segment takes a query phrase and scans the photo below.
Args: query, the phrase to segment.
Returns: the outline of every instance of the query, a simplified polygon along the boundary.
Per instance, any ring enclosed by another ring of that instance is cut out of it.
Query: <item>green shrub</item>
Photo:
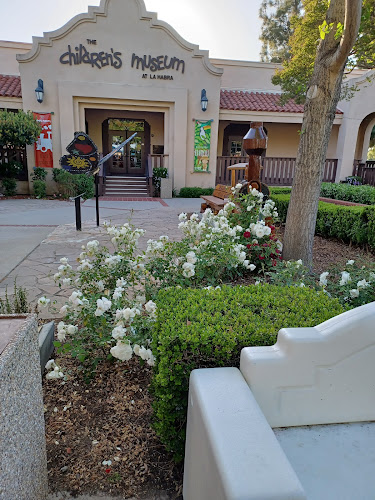
[[[153,339],[152,351],[156,354],[157,358],[152,386],[155,399],[154,403],[155,429],[168,450],[173,452],[176,461],[182,460],[184,452],[185,431],[189,377],[192,370],[198,368],[229,366],[238,366],[242,347],[271,345],[275,343],[279,329],[286,327],[311,327],[343,312],[343,308],[336,299],[330,299],[324,293],[302,288],[290,288],[271,285],[255,285],[246,287],[230,287],[224,286],[220,289],[172,289],[159,291],[157,301],[158,313]]]
[[[199,198],[201,195],[208,196],[213,194],[214,188],[189,187],[185,187],[180,190],[178,197],[183,198]]]
[[[357,203],[366,204],[370,205],[375,204],[375,187],[364,185],[360,186],[345,184],[326,183],[322,183],[321,188],[320,195],[324,197],[346,201]]]
[[[4,298],[0,298],[0,314],[19,314],[31,312],[31,308],[28,302],[27,293],[26,289],[21,286],[17,286],[15,278],[14,282],[14,286],[13,295],[9,297],[7,285],[5,289],[5,294]]]
[[[328,237],[337,238],[348,243],[352,243],[360,245],[368,245],[371,249],[375,249],[375,206],[370,206],[364,207],[336,205],[331,203],[319,202],[315,233],[324,237]],[[273,195],[272,199],[275,203],[281,221],[285,223],[290,197],[289,195]]]
[[[78,195],[83,193],[83,199],[89,199],[94,196],[94,180],[93,176],[89,176],[85,174],[73,174],[63,169],[58,168],[54,168],[52,171],[53,180],[55,181],[58,187],[58,194],[65,198],[74,197]]]
[[[42,198],[46,197],[46,183],[42,180],[41,180],[38,179],[33,181],[34,194],[36,197],[37,198]]]
[[[4,191],[4,194],[7,196],[14,196],[16,193],[17,182],[16,179],[12,178],[3,178],[1,182],[2,182],[2,186]]]
[[[32,177],[33,181],[38,180],[45,181],[45,180],[47,176],[47,170],[43,168],[39,167],[34,167],[33,169],[33,173]]]
[[[290,194],[292,189],[291,187],[270,187],[270,194],[273,195],[286,194]]]
[[[8,162],[4,162],[0,163],[0,178],[14,178],[23,170],[23,166],[20,162],[12,160]]]

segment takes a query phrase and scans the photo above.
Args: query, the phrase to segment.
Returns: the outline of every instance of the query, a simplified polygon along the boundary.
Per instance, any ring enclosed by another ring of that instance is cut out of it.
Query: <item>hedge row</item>
[[[183,187],[185,188],[181,188],[180,193],[179,191],[178,197],[183,198],[199,198],[201,195],[208,196],[213,194],[214,188],[189,187]]]
[[[361,245],[366,245],[375,251],[375,206],[371,206],[361,207],[336,205],[323,202],[319,202],[315,233],[324,237],[338,238],[345,242]],[[281,222],[285,222],[290,198],[290,195],[282,194],[278,195],[271,195],[276,205]]]
[[[322,183],[321,187],[320,196],[323,197],[346,201],[363,204],[374,205],[375,203],[375,187],[366,185],[358,186],[347,184],[326,183]],[[287,194],[291,192],[291,187],[270,187],[271,195]]]
[[[322,182],[320,195],[324,197],[341,200],[364,204],[373,205],[375,204],[375,188],[371,186],[366,185],[358,186],[347,184],[323,183]]]
[[[336,299],[330,299],[324,293],[305,288],[285,287],[271,285],[232,287],[224,286],[220,289],[172,289],[160,291],[157,299],[158,317],[153,338],[152,350],[158,354],[153,381],[155,429],[168,450],[172,452],[176,461],[182,460],[184,453],[185,431],[189,377],[192,370],[196,368],[228,366],[238,366],[241,349],[246,346],[274,345],[279,330],[284,327],[305,327],[314,326],[342,312],[343,308]]]

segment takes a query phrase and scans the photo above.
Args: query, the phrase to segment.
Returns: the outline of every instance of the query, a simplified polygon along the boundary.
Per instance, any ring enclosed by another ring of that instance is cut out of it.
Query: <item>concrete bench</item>
[[[190,379],[184,486],[184,500],[207,499],[245,500],[258,499],[307,498],[311,500],[367,500],[374,497],[375,483],[375,302],[344,313],[313,328],[282,329],[274,346],[244,348],[241,354],[240,372],[233,368],[204,369],[193,371]]]

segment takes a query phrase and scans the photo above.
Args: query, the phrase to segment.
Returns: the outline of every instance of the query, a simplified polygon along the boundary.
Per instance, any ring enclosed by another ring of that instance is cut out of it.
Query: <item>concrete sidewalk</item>
[[[24,199],[22,200],[0,200],[0,241],[1,257],[0,272],[0,296],[4,295],[6,286],[11,291],[15,278],[18,284],[27,290],[29,301],[34,305],[39,297],[44,295],[55,300],[58,308],[65,302],[68,291],[59,289],[53,279],[61,257],[68,257],[72,263],[80,253],[82,245],[93,239],[97,239],[111,247],[108,237],[102,227],[96,227],[95,216],[95,200],[88,200],[82,203],[82,231],[76,232],[74,203],[64,201]],[[178,222],[178,214],[182,212],[199,212],[201,199],[176,199],[164,200],[163,204],[155,202],[104,201],[100,203],[100,223],[107,221],[117,225],[131,221],[135,226],[146,230],[146,234],[140,241],[140,249],[145,248],[147,240],[157,238],[164,233],[172,239],[178,238],[180,234],[177,228]]]

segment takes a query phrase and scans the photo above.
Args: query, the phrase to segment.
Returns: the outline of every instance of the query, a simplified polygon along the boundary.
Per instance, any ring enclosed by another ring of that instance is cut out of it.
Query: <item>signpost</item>
[[[96,223],[99,227],[99,178],[98,174],[102,165],[137,135],[137,133],[134,134],[120,144],[98,162],[98,153],[96,145],[86,133],[82,132],[75,132],[73,141],[66,148],[69,154],[61,157],[60,162],[61,167],[73,174],[79,174],[84,173],[87,175],[94,175],[96,206]],[[76,229],[81,231],[81,214],[80,201],[82,194],[74,198],[75,202],[76,216]]]

